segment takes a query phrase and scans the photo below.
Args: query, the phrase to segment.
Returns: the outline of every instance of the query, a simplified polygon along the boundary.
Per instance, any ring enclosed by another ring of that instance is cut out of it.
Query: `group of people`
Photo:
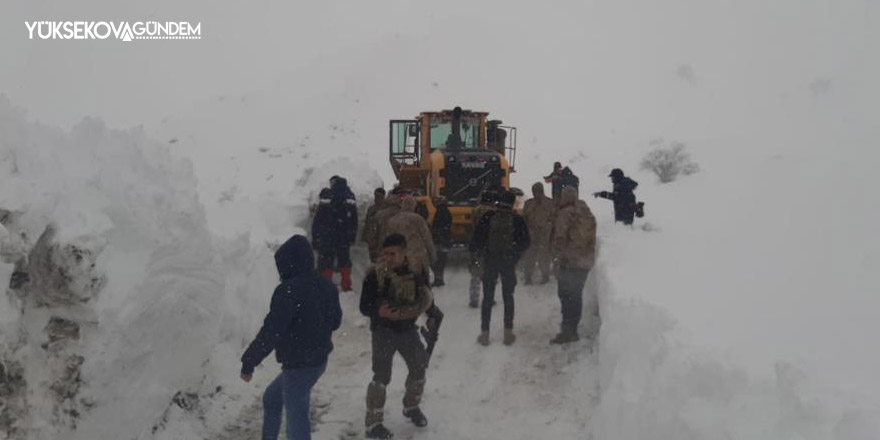
[[[403,415],[419,428],[428,424],[420,405],[425,386],[425,373],[443,316],[434,301],[434,289],[445,286],[444,270],[452,243],[452,217],[446,199],[437,197],[431,226],[413,195],[398,186],[388,193],[381,187],[374,191],[375,202],[366,212],[361,239],[368,248],[371,265],[364,278],[360,298],[360,312],[370,319],[373,376],[367,387],[365,426],[367,438],[388,439],[394,435],[384,424],[384,406],[395,353],[402,355],[408,370],[403,401]],[[286,409],[288,439],[309,439],[309,392],[326,368],[327,358],[333,347],[330,336],[341,324],[340,296],[332,281],[336,269],[341,273],[340,290],[352,291],[350,247],[354,244],[359,223],[355,199],[345,179],[334,175],[328,188],[322,190],[312,226],[312,247],[304,236],[296,235],[278,249],[275,258],[281,280],[272,297],[270,310],[258,335],[242,356],[241,378],[250,382],[254,368],[274,350],[283,372],[265,390],[263,439],[276,439],[280,428],[282,408]],[[533,184],[532,195],[521,211],[515,208],[517,193],[502,188],[485,190],[472,216],[473,232],[469,243],[471,276],[470,306],[481,308],[478,344],[489,345],[496,286],[500,278],[503,304],[503,344],[514,345],[514,293],[520,267],[526,284],[534,284],[535,268],[540,274],[539,284],[546,284],[555,274],[562,318],[559,332],[549,343],[564,344],[579,340],[578,327],[582,316],[584,285],[595,260],[596,220],[586,203],[578,197],[578,178],[567,168],[557,167],[546,181],[553,184],[553,198],[546,197],[542,182]],[[618,184],[613,192],[593,194],[618,201]],[[423,314],[427,317],[424,328],[416,323]],[[316,271],[313,252],[319,256]]]

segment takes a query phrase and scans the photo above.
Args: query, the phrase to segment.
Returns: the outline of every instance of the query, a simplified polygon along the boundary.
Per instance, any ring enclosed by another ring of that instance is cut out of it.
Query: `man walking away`
[[[448,202],[445,197],[441,196],[435,200],[436,209],[431,227],[433,239],[437,255],[436,261],[433,266],[434,278],[433,287],[441,287],[445,285],[444,278],[445,269],[452,244],[451,228],[452,226],[452,216],[448,206]]]
[[[536,263],[541,274],[540,284],[544,284],[549,281],[551,265],[550,240],[556,208],[555,202],[545,196],[543,183],[537,182],[532,187],[533,198],[526,201],[523,210],[524,218],[528,227],[531,244],[524,255],[524,266],[525,284],[530,286],[533,282],[533,275]]]
[[[331,281],[336,268],[341,272],[341,280],[340,284],[342,291],[348,292],[352,290],[350,247],[355,241],[358,224],[356,202],[344,178],[336,177],[332,180],[331,192],[332,197],[329,203],[322,202],[319,206],[312,224],[312,238],[319,255],[318,269],[325,278]]]
[[[384,409],[386,398],[386,388],[391,379],[394,354],[399,352],[407,366],[406,389],[403,400],[403,415],[419,428],[427,425],[427,419],[420,407],[425,385],[425,376],[428,360],[428,354],[421,340],[416,323],[417,318],[423,313],[428,313],[427,328],[435,333],[442,314],[433,302],[433,297],[425,277],[419,272],[410,269],[406,256],[407,241],[401,234],[391,234],[384,240],[380,262],[369,271],[364,281],[360,302],[361,313],[370,318],[370,327],[372,334],[372,364],[373,378],[367,388],[365,425],[367,439],[388,439],[394,436],[384,425]]]
[[[636,207],[636,197],[633,192],[639,184],[630,178],[625,176],[622,170],[615,168],[609,175],[613,184],[613,192],[604,191],[593,193],[594,197],[599,197],[614,201],[615,221],[630,225],[634,222]]]
[[[383,206],[385,200],[386,192],[382,187],[374,189],[374,204],[368,208],[366,213],[361,237],[361,241],[367,245],[369,253],[370,262],[375,263],[378,256],[378,246],[376,245],[378,230],[378,223],[376,220],[376,214]]]
[[[478,309],[479,305],[482,273],[483,273],[482,262],[476,253],[471,252],[469,270],[471,276],[469,290],[469,307]],[[487,212],[494,211],[497,207],[499,194],[492,190],[484,189],[480,195],[480,202],[475,208],[472,214],[473,228],[474,232],[480,220]],[[472,232],[472,240],[474,233]]]
[[[559,210],[555,218],[552,241],[554,257],[558,265],[558,295],[561,303],[562,321],[559,334],[550,341],[553,344],[563,344],[579,340],[577,329],[582,316],[583,304],[583,291],[586,279],[595,261],[596,227],[595,218],[584,201],[578,200],[577,191],[570,187],[563,190]]]
[[[279,248],[275,255],[276,264],[280,277],[280,284],[274,291],[269,312],[257,336],[242,356],[241,378],[246,382],[250,382],[255,368],[274,350],[278,361],[282,366],[282,372],[266,389],[263,396],[264,416],[262,431],[262,440],[276,440],[280,430],[283,409],[286,409],[287,435],[288,440],[311,440],[310,407],[310,394],[313,386],[325,371],[328,357],[333,348],[331,334],[340,327],[342,314],[338,292],[334,285],[316,273],[312,248],[304,236],[296,235]]]
[[[513,331],[514,309],[514,292],[516,284],[516,265],[521,255],[529,246],[529,233],[524,219],[512,211],[516,196],[507,190],[501,197],[498,210],[488,212],[481,218],[470,243],[470,251],[476,254],[482,262],[483,274],[482,278],[483,288],[483,298],[481,312],[481,333],[477,341],[484,346],[489,344],[489,334],[492,309],[497,281],[501,278],[504,309],[504,345],[511,345],[516,341]]]

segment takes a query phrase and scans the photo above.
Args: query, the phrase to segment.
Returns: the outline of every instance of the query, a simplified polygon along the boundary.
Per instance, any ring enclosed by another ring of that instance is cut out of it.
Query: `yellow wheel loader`
[[[488,113],[456,109],[421,113],[413,120],[390,120],[389,158],[399,185],[415,195],[418,202],[427,206],[429,224],[433,221],[435,209],[434,200],[441,196],[446,198],[453,218],[452,235],[454,244],[461,245],[468,243],[473,227],[473,212],[478,203],[481,192],[487,189],[510,189],[510,175],[514,170],[516,155],[516,127],[504,126],[500,120],[488,120]]]

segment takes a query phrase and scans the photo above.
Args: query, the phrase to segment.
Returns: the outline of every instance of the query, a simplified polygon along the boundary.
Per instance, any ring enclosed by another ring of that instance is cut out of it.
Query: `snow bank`
[[[860,195],[863,183],[872,177],[871,153],[866,154],[860,142],[838,142],[838,150],[821,149],[821,139],[805,140],[798,148],[756,140],[750,148],[719,142],[700,156],[705,172],[666,185],[654,184],[647,173],[637,174],[639,199],[647,200],[648,222],[638,221],[635,229],[610,223],[610,207],[596,200],[602,245],[594,280],[602,294],[603,325],[599,351],[602,399],[589,430],[597,438],[636,439],[872,439],[880,437],[880,382],[876,379],[880,357],[871,347],[880,328],[873,313],[880,307],[877,278],[864,268],[880,246],[870,224],[880,219],[877,205],[855,194],[840,194],[839,188],[850,188]]]
[[[189,162],[173,158],[164,146],[146,137],[139,129],[109,130],[98,120],[88,118],[68,132],[30,122],[23,111],[0,96],[0,206],[3,213],[1,281],[11,286],[0,302],[0,352],[3,384],[12,392],[3,396],[4,413],[13,415],[8,419],[0,418],[0,432],[12,439],[77,438],[147,438],[177,393],[186,390],[223,371],[204,367],[225,343],[235,352],[241,349],[243,328],[251,329],[259,320],[269,296],[275,280],[270,251],[263,245],[252,245],[247,235],[230,242],[215,242],[208,230],[204,209],[198,199],[192,168]],[[30,281],[15,282],[20,274],[28,274]]]

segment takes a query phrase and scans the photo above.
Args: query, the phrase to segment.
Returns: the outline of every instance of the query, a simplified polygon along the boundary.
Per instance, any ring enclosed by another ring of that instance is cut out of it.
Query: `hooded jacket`
[[[573,187],[567,187],[562,190],[559,210],[556,216],[551,240],[554,258],[558,261],[559,267],[565,269],[591,269],[595,260],[596,228],[596,220],[586,203],[578,199],[577,192]]]
[[[358,218],[356,202],[344,178],[336,179],[328,192],[322,191],[321,200],[312,224],[312,238],[315,248],[322,249],[349,246],[355,242],[358,224]],[[330,199],[325,198],[329,195]]]
[[[417,273],[426,273],[436,259],[436,249],[434,245],[432,234],[425,219],[415,212],[416,201],[411,196],[402,201],[400,212],[393,215],[382,230],[383,234],[382,241],[386,237],[395,233],[403,235],[407,240],[406,254],[411,270]]]
[[[270,309],[258,334],[242,356],[242,373],[249,374],[274,350],[278,361],[284,369],[317,367],[324,364],[333,348],[331,335],[341,324],[342,313],[337,288],[315,271],[313,251],[305,237],[298,235],[288,240],[274,255],[281,282],[273,293]]]
[[[388,220],[401,210],[402,198],[398,195],[392,193],[378,206],[372,219],[373,228],[368,234],[368,247],[378,250],[381,246],[383,240],[388,235],[385,231]]]
[[[613,181],[613,192],[604,191],[597,193],[598,197],[613,200],[615,213],[615,220],[627,223],[632,223],[634,215],[636,201],[636,197],[633,191],[637,188],[638,183],[630,178],[621,176]]]

